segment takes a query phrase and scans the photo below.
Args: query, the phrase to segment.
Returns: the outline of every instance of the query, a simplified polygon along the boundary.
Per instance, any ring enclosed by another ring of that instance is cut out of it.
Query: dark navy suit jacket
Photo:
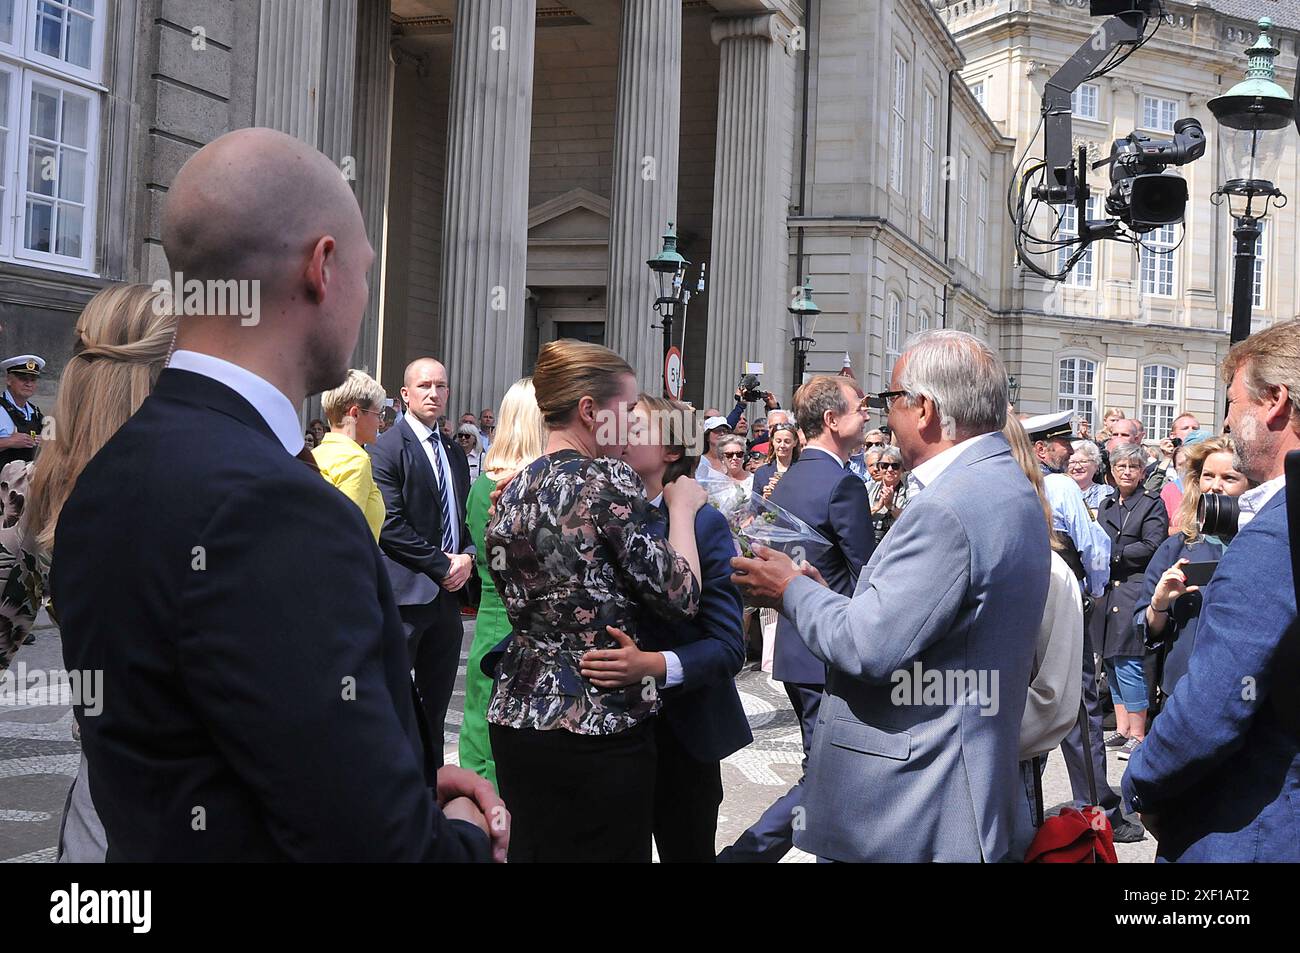
[[[1124,796],[1134,810],[1155,812],[1162,824],[1158,858],[1194,862],[1300,862],[1300,740],[1281,724],[1271,695],[1296,692],[1291,672],[1280,665],[1279,653],[1297,612],[1289,545],[1285,489],[1278,491],[1226,549],[1209,585],[1205,589],[1196,642],[1185,673],[1143,742],[1132,755],[1123,779]]]
[[[867,493],[862,481],[830,454],[814,447],[806,447],[773,490],[770,500],[805,521],[832,544],[829,550],[809,552],[808,559],[820,572],[833,592],[848,596],[853,594],[859,573],[875,550],[875,539]],[[782,614],[778,620],[773,662],[773,678],[785,682],[816,685],[825,684],[825,664],[808,649],[790,621]]]
[[[675,652],[682,666],[683,683],[664,692],[660,717],[666,719],[688,753],[700,762],[718,761],[749,744],[753,737],[733,680],[744,664],[742,597],[730,579],[733,570],[729,561],[737,553],[726,519],[712,506],[703,506],[696,515],[695,532],[703,579],[698,615],[689,620],[673,623],[643,613],[640,631],[643,650]],[[661,502],[662,518],[652,527],[655,534],[666,537],[668,529],[667,509]]]
[[[385,556],[398,605],[423,605],[431,602],[438,592],[437,586],[450,569],[450,562],[442,550],[442,514],[433,469],[426,452],[403,415],[394,426],[380,436],[370,451],[374,478],[384,500],[386,512],[378,543]],[[466,504],[471,480],[464,451],[438,434],[453,474],[454,498],[450,503],[459,525],[460,552],[471,550],[472,544],[466,521]]]
[[[467,823],[445,819],[431,788],[430,755],[417,719],[401,622],[380,557],[360,510],[304,463],[290,456],[255,409],[229,387],[199,374],[164,369],[153,394],[84,469],[60,516],[51,580],[69,670],[102,670],[103,706],[98,716],[76,707],[96,810],[105,825],[109,861],[431,861],[489,859],[487,836]]]

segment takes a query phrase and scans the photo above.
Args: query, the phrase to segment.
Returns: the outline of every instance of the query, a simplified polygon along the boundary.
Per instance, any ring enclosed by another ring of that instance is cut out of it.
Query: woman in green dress
[[[467,500],[467,524],[476,549],[476,567],[482,583],[482,594],[475,625],[475,632],[467,663],[463,722],[459,737],[459,761],[461,766],[486,778],[496,786],[496,774],[489,741],[486,713],[491,698],[493,680],[482,673],[481,663],[485,654],[510,634],[511,624],[488,569],[492,555],[486,551],[484,536],[489,517],[490,497],[498,482],[511,476],[541,455],[546,445],[547,433],[543,418],[536,402],[532,379],[526,377],[516,382],[506,393],[497,416],[496,433],[482,465],[482,472],[472,486]]]

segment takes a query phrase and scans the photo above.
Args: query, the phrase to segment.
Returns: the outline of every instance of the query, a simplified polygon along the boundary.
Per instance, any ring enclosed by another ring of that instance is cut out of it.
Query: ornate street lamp
[[[1227,198],[1230,214],[1236,220],[1233,298],[1230,341],[1231,345],[1250,336],[1256,245],[1262,231],[1262,222],[1271,207],[1282,208],[1288,199],[1275,185],[1274,177],[1292,121],[1296,118],[1296,104],[1274,80],[1274,60],[1279,52],[1267,35],[1273,24],[1267,16],[1259,21],[1260,33],[1255,43],[1246,52],[1248,60],[1246,79],[1207,104],[1221,127],[1220,153],[1226,181],[1211,197],[1217,206]]]
[[[677,236],[671,221],[663,236],[663,249],[646,263],[658,281],[659,295],[654,304],[654,310],[660,315],[664,341],[664,358],[666,363],[672,347],[672,326],[675,317],[680,316],[682,325],[682,341],[684,347],[685,340],[686,312],[692,293],[686,285],[686,274],[691,264],[677,250]],[[705,291],[705,277],[706,265],[701,262],[696,283],[695,294]],[[678,396],[668,392],[668,383],[665,379],[665,392],[667,396]]]
[[[793,328],[795,335],[791,340],[794,350],[794,388],[802,386],[805,370],[807,350],[816,342],[811,336],[815,323],[815,319],[821,313],[812,296],[811,276],[807,276],[798,296],[794,299],[787,309],[793,316]]]
[[[1020,390],[1020,383],[1013,374],[1008,377],[1008,398],[1009,402],[1013,407],[1017,404]]]

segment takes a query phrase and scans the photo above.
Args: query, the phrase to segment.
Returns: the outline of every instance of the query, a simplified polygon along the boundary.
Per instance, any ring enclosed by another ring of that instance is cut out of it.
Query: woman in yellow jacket
[[[351,369],[341,386],[322,394],[322,407],[330,426],[330,432],[324,436],[319,446],[311,451],[322,476],[341,491],[361,509],[377,542],[385,514],[384,502],[373,478],[370,457],[362,446],[375,442],[386,401],[385,391],[379,383],[362,371]]]

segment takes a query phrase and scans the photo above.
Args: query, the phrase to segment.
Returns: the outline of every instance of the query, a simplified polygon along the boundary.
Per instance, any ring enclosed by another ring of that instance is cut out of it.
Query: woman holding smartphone
[[[1184,449],[1184,495],[1174,519],[1174,532],[1156,552],[1146,570],[1143,588],[1135,605],[1134,627],[1149,649],[1158,651],[1158,686],[1161,698],[1168,697],[1186,671],[1195,640],[1201,601],[1199,580],[1209,581],[1202,575],[1188,579],[1189,565],[1218,562],[1228,541],[1204,533],[1197,516],[1200,499],[1207,493],[1238,497],[1251,487],[1244,474],[1232,438],[1224,436],[1196,443]]]

